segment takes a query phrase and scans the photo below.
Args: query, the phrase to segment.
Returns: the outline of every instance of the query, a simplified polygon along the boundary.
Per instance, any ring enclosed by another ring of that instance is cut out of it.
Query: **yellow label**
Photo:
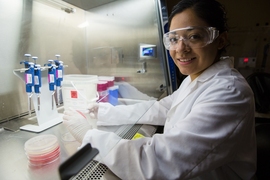
[[[144,137],[142,134],[138,133],[136,133],[132,139],[132,140],[142,138]]]

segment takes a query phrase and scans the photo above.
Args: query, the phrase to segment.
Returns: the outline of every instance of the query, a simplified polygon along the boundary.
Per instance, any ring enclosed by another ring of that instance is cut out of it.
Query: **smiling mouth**
[[[181,62],[186,62],[196,59],[194,56],[193,58],[187,59],[183,59],[185,58],[177,59]]]

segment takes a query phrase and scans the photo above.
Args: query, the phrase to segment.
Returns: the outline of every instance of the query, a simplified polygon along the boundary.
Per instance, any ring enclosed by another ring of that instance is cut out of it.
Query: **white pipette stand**
[[[29,120],[31,120],[35,118],[37,119],[37,125],[32,124],[28,124],[21,127],[19,129],[34,132],[41,132],[45,130],[62,122],[62,118],[63,114],[58,113],[57,107],[54,99],[52,103],[52,93],[50,90],[49,92],[48,75],[46,71],[42,73],[41,74],[41,79],[42,85],[40,89],[40,110],[38,110],[37,95],[33,92],[32,98],[32,102],[33,102],[36,115],[36,117],[30,117]],[[12,71],[16,76],[20,78],[23,82],[25,82],[24,77],[24,69],[16,69]],[[45,68],[41,68],[41,71],[48,70]]]

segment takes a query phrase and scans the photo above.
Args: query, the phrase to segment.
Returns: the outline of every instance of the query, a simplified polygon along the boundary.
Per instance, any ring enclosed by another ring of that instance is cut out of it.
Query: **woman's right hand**
[[[87,109],[85,113],[88,114],[89,114],[90,118],[95,119],[97,119],[98,115],[99,104],[97,103],[92,103],[88,104],[88,105]]]

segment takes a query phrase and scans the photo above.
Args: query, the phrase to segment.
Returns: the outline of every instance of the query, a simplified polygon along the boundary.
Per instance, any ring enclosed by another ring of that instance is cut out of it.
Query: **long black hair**
[[[169,20],[169,27],[173,17],[177,14],[180,13],[189,8],[192,8],[198,17],[205,21],[208,25],[212,27],[216,27],[219,30],[220,34],[225,31],[228,31],[227,19],[226,14],[225,7],[217,1],[215,0],[181,0],[178,4],[173,7],[172,12],[170,15]]]
[[[170,26],[172,18],[177,14],[182,12],[187,9],[191,8],[195,12],[197,16],[206,22],[209,26],[214,27],[218,29],[220,34],[229,30],[227,22],[227,15],[225,9],[225,8],[222,4],[215,0],[181,0],[178,4],[174,6],[170,15],[168,24],[170,28]],[[221,49],[219,51],[219,56],[222,52],[226,52],[226,48],[229,44],[229,41],[228,44]]]

